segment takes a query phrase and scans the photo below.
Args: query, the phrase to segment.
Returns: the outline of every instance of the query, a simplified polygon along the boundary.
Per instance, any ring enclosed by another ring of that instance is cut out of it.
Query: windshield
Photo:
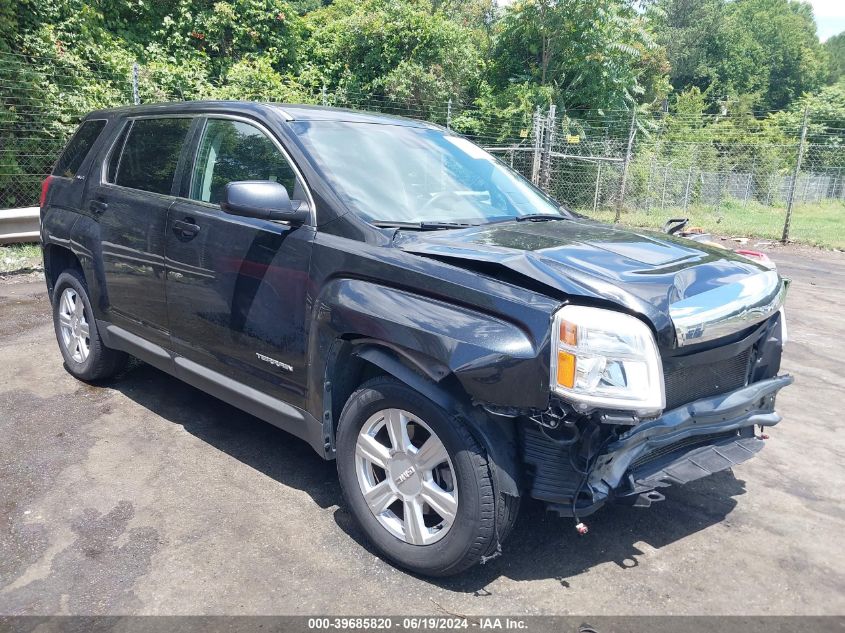
[[[478,224],[530,215],[570,216],[524,178],[466,139],[441,130],[391,125],[326,121],[308,122],[291,122],[292,127],[344,202],[367,220],[382,223],[457,223]]]

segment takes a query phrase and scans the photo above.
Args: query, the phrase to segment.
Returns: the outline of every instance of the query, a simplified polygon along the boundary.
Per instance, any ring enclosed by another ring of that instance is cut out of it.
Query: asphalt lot
[[[77,382],[63,369],[53,332],[43,282],[38,274],[11,276],[0,282],[0,614],[593,614],[845,614],[845,436],[839,432],[845,389],[841,366],[845,355],[845,254],[780,248],[770,253],[793,282],[787,304],[790,339],[783,368],[796,376],[796,384],[782,393],[778,405],[785,418],[760,456],[738,468],[667,492],[667,500],[648,509],[607,507],[589,519],[591,533],[579,538],[570,521],[547,515],[540,505],[527,504],[502,558],[454,579],[431,581],[394,569],[370,552],[341,504],[333,463],[322,462],[307,445],[143,364],[109,385],[100,388]]]

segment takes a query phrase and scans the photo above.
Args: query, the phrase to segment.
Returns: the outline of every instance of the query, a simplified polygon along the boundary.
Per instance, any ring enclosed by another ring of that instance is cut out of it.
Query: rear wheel
[[[348,507],[372,543],[387,557],[399,565],[422,574],[441,576],[455,574],[475,564],[494,551],[512,524],[516,505],[495,498],[489,459],[461,419],[448,413],[412,389],[390,377],[380,377],[367,382],[351,396],[342,413],[337,441],[337,465],[341,484]]]
[[[53,296],[53,320],[59,347],[69,372],[77,378],[88,381],[105,379],[112,376],[124,367],[128,358],[125,353],[108,348],[103,344],[93,315],[85,281],[81,274],[75,270],[67,270],[60,274],[54,287]]]

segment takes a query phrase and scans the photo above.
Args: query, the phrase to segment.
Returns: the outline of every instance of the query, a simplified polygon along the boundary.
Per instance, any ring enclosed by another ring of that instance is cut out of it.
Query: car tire
[[[387,558],[399,566],[420,574],[431,576],[449,576],[463,571],[499,551],[500,545],[514,524],[520,498],[497,495],[493,480],[494,464],[461,418],[446,411],[403,383],[391,377],[383,376],[366,382],[350,396],[341,414],[336,444],[338,473],[347,507],[371,543]],[[400,432],[395,429],[407,430],[406,447],[396,440]],[[423,521],[405,520],[414,516]],[[429,468],[441,458],[438,466]]]
[[[55,283],[52,300],[54,327],[60,350],[67,369],[74,377],[86,381],[96,381],[112,377],[126,366],[128,357],[126,353],[108,348],[104,344],[97,327],[84,278],[79,271],[71,269],[61,273]]]

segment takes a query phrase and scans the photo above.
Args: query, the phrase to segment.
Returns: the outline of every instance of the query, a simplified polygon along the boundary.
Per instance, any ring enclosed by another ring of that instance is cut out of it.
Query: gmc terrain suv
[[[744,462],[763,447],[761,428],[779,423],[774,396],[793,379],[778,374],[786,331],[783,306],[786,285],[776,272],[733,253],[679,238],[623,230],[576,217],[472,142],[443,128],[417,121],[329,108],[230,102],[193,102],[98,111],[86,117],[42,187],[41,216],[44,263],[59,346],[69,373],[87,382],[110,378],[123,367],[129,354],[305,440],[325,459],[335,459],[347,506],[376,548],[396,564],[426,575],[451,575],[498,554],[515,521],[521,496],[533,497],[586,531],[581,519],[611,501],[643,506],[662,499],[660,488],[693,480]]]

